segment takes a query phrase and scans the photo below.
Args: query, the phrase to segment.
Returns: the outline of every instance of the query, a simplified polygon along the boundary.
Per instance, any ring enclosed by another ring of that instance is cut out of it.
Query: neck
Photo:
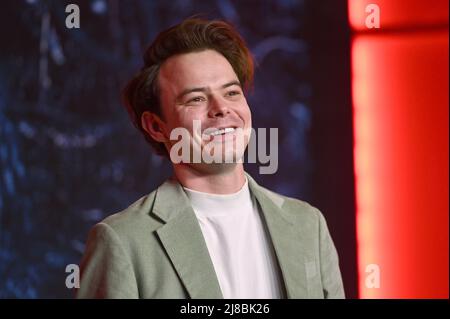
[[[239,191],[245,183],[245,177],[243,165],[242,163],[233,163],[235,164],[224,165],[222,164],[217,166],[211,165],[204,166],[204,165],[197,166],[184,164],[173,164],[174,174],[177,179],[183,186],[196,191],[214,194],[230,194]]]

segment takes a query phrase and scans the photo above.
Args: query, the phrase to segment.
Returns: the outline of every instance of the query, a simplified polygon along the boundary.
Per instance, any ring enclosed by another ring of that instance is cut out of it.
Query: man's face
[[[238,132],[231,129],[242,129],[245,134],[244,150],[247,144],[249,132],[251,128],[251,113],[237,76],[227,59],[219,53],[213,50],[207,50],[199,52],[177,55],[170,58],[161,65],[158,79],[159,83],[162,111],[164,118],[165,133],[170,135],[171,130],[180,127],[187,129],[193,138],[192,143],[197,143],[203,150],[209,143],[209,149],[213,146],[222,148],[222,154],[231,152],[238,158],[243,155],[243,150],[236,149],[232,141],[236,140]],[[200,121],[203,135],[195,134],[193,124],[194,119]],[[224,134],[217,134],[225,131],[215,131],[211,136],[212,128],[221,129],[226,129]],[[170,141],[171,146],[178,141]]]

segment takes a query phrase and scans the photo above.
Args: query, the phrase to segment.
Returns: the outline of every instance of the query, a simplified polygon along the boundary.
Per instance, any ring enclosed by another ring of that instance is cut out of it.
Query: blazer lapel
[[[190,205],[189,200],[178,182],[174,180],[168,180],[158,188],[152,212],[166,223],[156,231],[163,245],[190,297],[193,298],[213,298],[218,299],[223,297],[211,259],[199,225],[194,212]]]
[[[252,177],[246,174],[251,192],[256,198],[262,210],[263,214],[275,252],[281,271],[287,294],[287,298],[308,298],[308,292],[305,259],[307,252],[302,248],[301,241],[302,243],[301,235],[296,231],[295,226],[286,213],[281,209],[285,199],[264,189],[255,182]]]

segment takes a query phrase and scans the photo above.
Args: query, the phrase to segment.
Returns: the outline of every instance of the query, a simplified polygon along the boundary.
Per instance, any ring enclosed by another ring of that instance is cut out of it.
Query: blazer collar
[[[256,198],[260,206],[275,252],[276,256],[281,272],[287,295],[286,297],[290,299],[295,298],[303,299],[308,297],[308,292],[305,259],[308,253],[303,249],[302,242],[304,242],[302,235],[296,228],[293,215],[283,208],[286,200],[281,196],[262,187],[256,183],[252,177],[247,174],[250,189],[252,193]]]
[[[174,179],[169,179],[158,188],[153,207],[153,213],[166,223],[156,231],[166,251],[191,298],[223,298],[219,283],[204,239],[196,217],[188,198],[179,182]],[[296,234],[292,217],[283,210],[284,198],[258,185],[251,176],[246,173],[250,190],[257,200],[262,210],[262,216],[267,226],[269,235],[272,241],[282,276],[288,298],[307,298],[307,288],[305,262],[305,255],[301,245],[301,236]]]
[[[183,284],[191,298],[214,299],[222,299],[223,297],[217,277],[209,253],[196,217],[188,198],[181,186],[175,179],[169,179],[157,189],[153,210],[153,213],[163,220],[166,223],[156,231]]]

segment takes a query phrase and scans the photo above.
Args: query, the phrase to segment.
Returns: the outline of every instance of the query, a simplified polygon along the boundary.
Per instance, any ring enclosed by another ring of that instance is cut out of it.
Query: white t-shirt
[[[224,298],[261,298],[274,299],[283,297],[283,290],[278,266],[272,244],[262,222],[257,200],[250,194],[247,179],[242,189],[235,193],[223,195],[200,192],[184,188],[199,222]]]

